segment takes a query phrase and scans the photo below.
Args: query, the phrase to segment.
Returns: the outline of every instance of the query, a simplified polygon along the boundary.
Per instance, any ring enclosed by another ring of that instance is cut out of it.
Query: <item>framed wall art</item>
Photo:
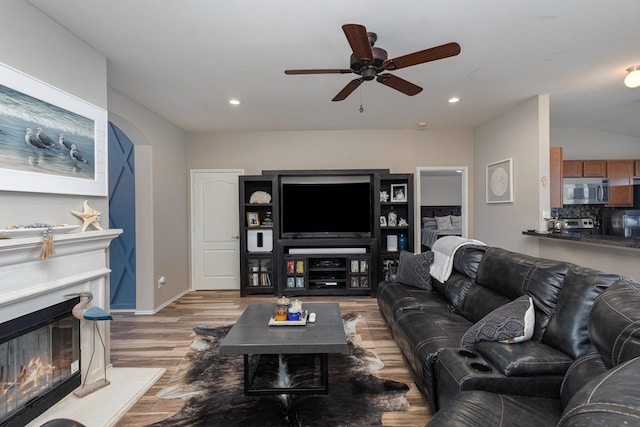
[[[391,202],[406,202],[407,200],[407,184],[391,184]]]
[[[247,219],[247,227],[250,228],[255,228],[260,227],[260,221],[259,214],[256,212],[248,212],[246,213]]]
[[[508,203],[513,202],[513,158],[507,159],[492,163],[486,165],[486,203]]]
[[[10,191],[107,196],[107,111],[80,99],[10,67],[0,63],[0,151],[0,190]]]

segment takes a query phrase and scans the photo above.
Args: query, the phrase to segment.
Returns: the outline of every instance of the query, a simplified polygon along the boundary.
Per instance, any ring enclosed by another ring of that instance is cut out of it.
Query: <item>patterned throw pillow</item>
[[[535,319],[535,312],[532,300],[528,295],[524,295],[496,309],[481,319],[470,328],[463,336],[460,342],[460,347],[472,347],[477,343],[483,341],[494,341],[506,343],[515,343],[529,340],[533,334]]]
[[[418,254],[414,254],[407,251],[401,251],[399,259],[399,263],[395,281],[426,290],[432,290],[431,282],[430,269],[434,259],[434,253],[429,251]]]
[[[452,227],[455,229],[461,229],[462,227],[462,217],[460,216],[456,216],[452,215],[451,218]]]
[[[449,215],[441,217],[435,217],[437,225],[437,229],[440,230],[446,230],[454,228],[452,226],[451,219]]]

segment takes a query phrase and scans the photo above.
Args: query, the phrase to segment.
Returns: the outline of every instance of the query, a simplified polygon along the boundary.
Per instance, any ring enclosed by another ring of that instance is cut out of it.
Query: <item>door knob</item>
[[[230,238],[237,240],[240,238],[239,235],[235,235],[237,236],[233,236]]]

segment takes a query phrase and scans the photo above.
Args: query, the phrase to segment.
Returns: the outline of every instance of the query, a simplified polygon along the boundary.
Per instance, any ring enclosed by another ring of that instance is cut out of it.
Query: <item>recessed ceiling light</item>
[[[239,105],[240,103],[240,101],[236,99],[231,99],[227,102],[229,102],[229,104],[234,105]]]
[[[460,101],[460,98],[456,97],[453,97],[448,100],[449,103],[456,103]]]
[[[420,127],[425,127],[427,126],[427,122],[423,121],[419,122],[416,124]]]

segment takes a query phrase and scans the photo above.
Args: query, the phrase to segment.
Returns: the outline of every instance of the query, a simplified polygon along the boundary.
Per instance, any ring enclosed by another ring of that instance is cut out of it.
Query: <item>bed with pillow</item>
[[[423,250],[431,248],[436,240],[441,237],[451,235],[458,236],[462,236],[462,227],[461,206],[457,205],[448,205],[446,206],[421,206],[421,242]]]

